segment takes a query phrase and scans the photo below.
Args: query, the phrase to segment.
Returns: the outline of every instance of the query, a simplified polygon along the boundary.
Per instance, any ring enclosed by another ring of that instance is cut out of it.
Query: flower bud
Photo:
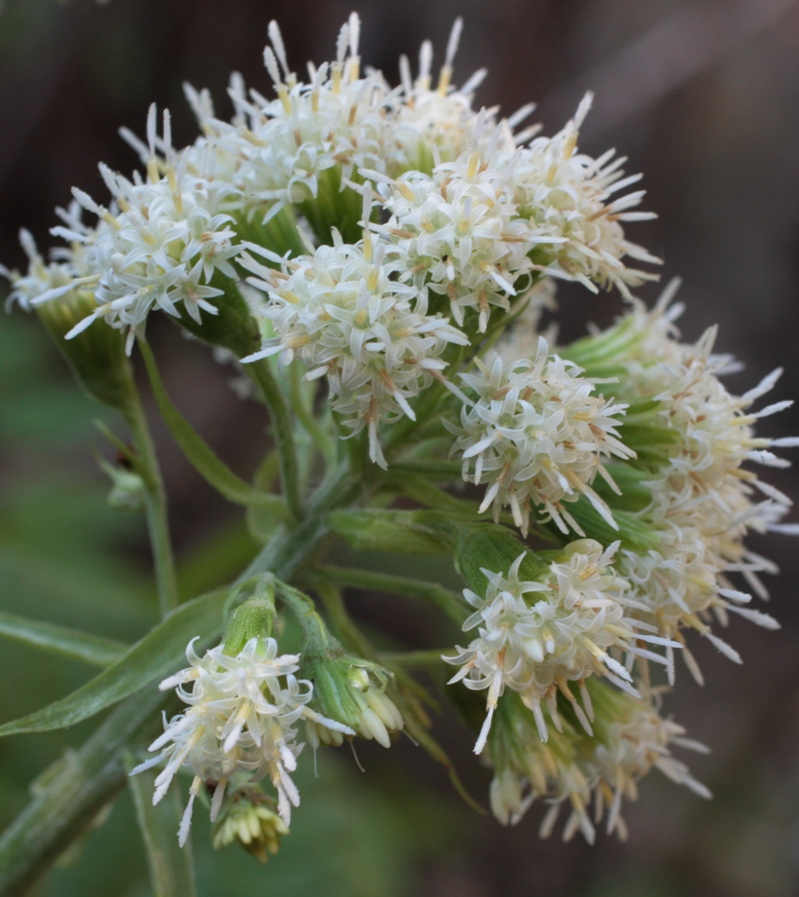
[[[274,592],[270,584],[239,606],[228,623],[225,631],[224,646],[225,653],[231,656],[236,656],[252,638],[271,638],[276,620],[276,612],[274,602]]]
[[[110,478],[112,482],[112,487],[107,497],[108,505],[117,510],[136,512],[144,509],[146,490],[143,478],[137,473],[121,462],[115,465],[109,463],[101,458],[100,464],[103,470]]]
[[[212,841],[215,849],[221,849],[236,840],[249,853],[265,864],[270,854],[276,854],[280,845],[281,838],[289,833],[289,829],[273,808],[273,801],[256,785],[245,785],[234,792],[224,804],[212,830]]]
[[[314,683],[314,707],[323,715],[350,727],[363,738],[377,740],[383,747],[390,748],[392,734],[404,729],[404,720],[399,710],[385,691],[390,674],[378,665],[346,654],[337,646],[320,655],[307,657],[305,669]],[[339,745],[343,742],[342,733],[310,722],[309,727],[309,742]]]

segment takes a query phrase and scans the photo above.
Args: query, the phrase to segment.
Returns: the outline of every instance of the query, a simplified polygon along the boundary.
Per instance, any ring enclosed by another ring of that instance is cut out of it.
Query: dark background
[[[459,84],[481,65],[490,68],[477,105],[499,103],[507,113],[535,98],[547,134],[559,129],[589,87],[598,96],[581,135],[581,148],[595,154],[613,145],[630,157],[628,171],[645,171],[646,204],[662,217],[630,228],[631,238],[665,258],[664,278],[683,276],[684,335],[693,341],[712,323],[720,323],[719,349],[734,352],[747,366],[729,385],[741,393],[778,363],[787,367],[772,400],[798,395],[799,163],[799,5],[788,0],[461,0],[382,2],[357,3],[362,19],[362,58],[396,82],[398,53],[414,56],[425,36],[434,39],[440,63],[452,19],[462,14],[466,26],[455,70]],[[600,835],[596,847],[537,840],[537,808],[514,830],[473,814],[450,791],[444,772],[406,741],[387,754],[363,748],[364,776],[344,753],[320,760],[320,779],[307,781],[293,833],[265,870],[235,850],[219,860],[199,848],[202,894],[261,893],[447,897],[667,897],[785,897],[799,893],[799,617],[795,595],[799,565],[795,543],[777,536],[755,546],[783,568],[770,609],[784,624],[777,634],[735,620],[728,637],[746,660],[739,669],[703,643],[694,646],[709,683],[701,690],[682,674],[668,707],[713,754],[689,760],[716,797],[708,804],[653,774],[643,784],[641,801],[626,812],[631,834],[626,845]],[[328,58],[351,6],[329,0],[114,0],[104,7],[85,0],[9,0],[0,16],[0,259],[10,266],[24,264],[15,234],[26,225],[46,248],[54,204],[67,204],[72,184],[102,197],[97,161],[129,173],[136,159],[115,132],[121,124],[143,133],[147,107],[152,100],[173,111],[178,146],[196,134],[180,90],[182,81],[211,88],[221,114],[229,114],[224,90],[230,70],[240,70],[249,85],[269,90],[260,60],[269,19],[278,18],[294,67]],[[105,449],[91,422],[99,410],[80,396],[34,321],[17,311],[0,320],[0,607],[131,639],[155,618],[141,523],[103,509],[103,482],[88,448]],[[248,475],[264,449],[259,409],[231,397],[224,370],[161,321],[151,331],[173,400],[232,466]],[[237,513],[206,489],[156,424],[186,589],[240,565],[250,550]],[[130,811],[124,799],[81,853],[40,887],[41,896],[140,895],[148,893]],[[4,720],[59,696],[86,679],[86,669],[2,645],[0,714]],[[9,821],[24,803],[26,783],[81,732],[27,738],[0,743],[0,824]],[[595,297],[566,288],[559,290],[564,334],[579,335],[587,319],[608,323],[621,307],[617,295]],[[434,728],[476,794],[484,795],[489,775],[470,760],[468,732],[447,717]],[[436,646],[435,622],[402,605],[388,622],[393,632],[418,644]],[[794,410],[763,422],[769,436],[799,433]],[[795,497],[798,479],[792,471],[766,471],[766,478]],[[368,623],[375,603],[361,597],[352,607]],[[651,286],[641,295],[653,302],[659,288]]]

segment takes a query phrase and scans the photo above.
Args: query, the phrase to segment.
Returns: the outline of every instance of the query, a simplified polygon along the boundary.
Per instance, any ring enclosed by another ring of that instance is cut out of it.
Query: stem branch
[[[261,390],[270,414],[275,442],[279,458],[282,484],[288,506],[297,520],[302,518],[302,503],[299,485],[299,475],[291,416],[283,394],[271,371],[267,359],[257,361],[243,365],[244,369]]]
[[[165,487],[147,422],[141,403],[137,396],[132,402],[127,416],[145,485],[145,509],[153,555],[160,610],[163,617],[179,603],[175,567],[170,538]]]

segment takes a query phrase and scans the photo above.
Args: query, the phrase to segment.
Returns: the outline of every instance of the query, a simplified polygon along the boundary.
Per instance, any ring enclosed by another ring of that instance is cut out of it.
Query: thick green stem
[[[287,504],[296,519],[301,519],[303,510],[299,484],[299,474],[296,449],[294,439],[292,419],[284,396],[270,369],[267,359],[263,359],[242,366],[261,390],[271,417],[274,438],[279,458],[282,484]]]
[[[366,590],[405,596],[425,601],[434,605],[441,609],[461,626],[470,611],[459,594],[434,583],[425,582],[411,578],[358,569],[344,568],[332,566],[319,566],[309,578],[314,587],[324,582]]]
[[[153,555],[160,610],[163,617],[179,603],[174,561],[169,530],[166,493],[150,432],[140,401],[136,398],[132,403],[127,417],[137,452],[138,460],[145,483],[145,509]]]
[[[139,739],[150,729],[156,730],[159,724],[157,710],[164,700],[164,695],[153,688],[133,696],[117,707],[113,712],[75,754],[67,757],[64,770],[40,791],[0,838],[0,893],[6,897],[21,897],[33,883],[90,824],[106,804],[115,798],[128,781],[123,755],[130,740]]]

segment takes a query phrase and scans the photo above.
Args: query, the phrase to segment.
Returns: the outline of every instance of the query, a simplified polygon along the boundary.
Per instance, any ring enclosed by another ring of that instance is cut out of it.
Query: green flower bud
[[[226,626],[224,638],[224,654],[236,657],[251,638],[271,638],[277,618],[274,600],[274,588],[271,583],[266,583],[256,594],[238,607]]]
[[[130,413],[136,397],[131,365],[125,353],[125,333],[101,322],[84,330],[67,341],[64,336],[84,318],[97,310],[92,292],[75,289],[58,298],[34,306],[37,315],[84,390],[96,400],[126,415]]]
[[[105,459],[100,459],[100,466],[112,481],[112,487],[107,497],[107,501],[111,507],[117,510],[136,512],[143,510],[145,506],[146,488],[143,478],[137,473],[122,463],[115,465],[109,464]]]
[[[384,747],[391,747],[390,735],[404,729],[404,720],[398,708],[385,692],[391,674],[377,664],[347,654],[336,644],[321,655],[307,655],[303,667],[314,683],[313,707],[321,714],[352,728],[363,738],[374,739]],[[344,736],[336,731],[314,723],[308,723],[308,740],[315,746],[321,743],[340,745]]]
[[[289,835],[289,829],[273,809],[273,801],[256,785],[245,785],[237,790],[226,800],[212,829],[212,842],[215,849],[220,849],[236,841],[249,853],[263,863],[267,862],[269,855],[277,854],[282,836]]]

